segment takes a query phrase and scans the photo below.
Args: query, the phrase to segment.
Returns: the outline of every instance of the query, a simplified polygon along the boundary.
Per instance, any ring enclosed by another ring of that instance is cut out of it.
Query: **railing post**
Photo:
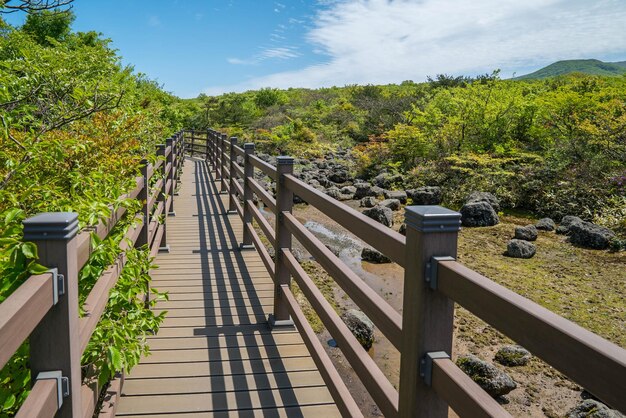
[[[249,183],[251,183],[249,179],[253,179],[254,173],[254,167],[249,157],[249,156],[254,155],[255,149],[255,143],[245,143],[243,147],[245,153],[244,160],[244,168],[243,203],[243,223],[244,227],[243,232],[243,238],[241,248],[253,248],[252,240],[252,236],[248,230],[247,225],[251,225],[253,217],[249,204],[252,201],[253,193]]]
[[[147,244],[149,245],[149,234],[150,214],[148,208],[148,201],[150,194],[149,180],[147,175],[149,162],[145,158],[141,162],[141,174],[143,178],[143,187],[138,196],[138,201],[143,202],[142,211],[143,225],[139,235],[135,244],[135,247],[140,247]]]
[[[212,129],[207,129],[207,142],[206,155],[205,159],[207,160],[208,170],[209,172],[212,171],[213,159]]]
[[[77,246],[78,214],[70,212],[41,213],[24,221],[24,240],[34,242],[38,250],[39,263],[48,267],[57,269],[57,274],[62,276],[64,294],[60,295],[57,302],[34,330],[30,337],[30,364],[33,382],[41,372],[60,371],[63,378],[69,378],[67,389],[69,393],[65,396],[56,417],[61,418],[73,418],[82,417],[81,384],[81,358],[79,326]],[[62,279],[58,276],[51,279]]]
[[[221,146],[220,144],[221,140],[221,133],[217,132],[216,131],[215,138],[215,162],[216,180],[221,180],[222,176],[221,167],[221,154],[220,156]]]
[[[159,205],[162,201],[164,206],[163,211],[164,216],[162,225],[163,231],[162,237],[158,249],[159,252],[169,252],[169,247],[167,243],[167,228],[166,230],[167,213],[166,188],[167,178],[165,175],[165,171],[167,163],[167,159],[165,159],[161,165],[160,170],[160,174],[163,179],[163,183],[160,191],[157,196],[156,204]],[[158,144],[157,147],[157,156],[164,156],[165,152],[166,146],[165,144]]]
[[[191,133],[191,151],[190,156],[193,157],[194,150],[195,136],[194,130],[192,128]]]
[[[169,189],[170,203],[169,208],[165,208],[164,212],[169,216],[174,216],[177,214],[174,210],[174,197],[175,179],[176,164],[175,151],[176,143],[175,136],[168,139],[166,143],[170,148],[170,153],[167,159],[170,164],[170,172],[167,174],[165,182],[170,181],[170,191]]]
[[[276,239],[275,252],[274,305],[273,314],[270,314],[268,321],[270,328],[289,326],[293,326],[293,322],[290,317],[287,304],[282,297],[281,285],[286,285],[290,286],[290,280],[291,276],[287,265],[282,262],[282,248],[291,250],[292,239],[291,234],[284,223],[284,212],[291,213],[293,204],[293,192],[285,186],[284,175],[293,173],[294,158],[280,155],[277,159],[276,204],[276,217],[275,229]]]
[[[221,134],[220,143],[220,150],[221,166],[220,170],[221,172],[221,176],[220,193],[227,191],[226,184],[226,178],[228,177],[226,161],[224,155],[226,148],[226,144],[228,139],[227,134]]]
[[[399,416],[403,418],[416,417],[441,418],[448,416],[448,406],[425,382],[420,375],[420,367],[428,352],[444,352],[451,356],[453,331],[454,302],[436,290],[436,280],[430,280],[433,269],[436,278],[436,261],[433,257],[456,257],[458,232],[460,228],[460,213],[438,206],[411,206],[406,208],[405,215],[407,228],[406,235],[406,259],[404,283],[399,397]]]
[[[213,165],[215,173],[216,179],[220,179],[218,177],[218,167],[218,155],[218,146],[219,146],[218,142],[219,134],[217,131],[213,131]]]
[[[234,184],[236,181],[236,175],[235,171],[236,157],[235,153],[234,148],[237,144],[237,137],[231,137],[230,139],[229,154],[230,158],[229,165],[229,202],[229,212],[236,212],[236,204],[235,200],[236,198],[235,193],[236,189]]]

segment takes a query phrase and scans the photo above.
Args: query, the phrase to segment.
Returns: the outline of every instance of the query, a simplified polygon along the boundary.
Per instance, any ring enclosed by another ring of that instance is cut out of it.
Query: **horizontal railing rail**
[[[454,304],[458,303],[508,336],[618,410],[626,411],[626,350],[584,329],[456,262],[457,237],[460,226],[460,214],[438,206],[414,206],[406,208],[406,237],[374,221],[361,213],[315,189],[293,175],[293,159],[279,156],[275,167],[254,154],[254,144],[237,145],[237,139],[210,129],[204,135],[203,153],[221,183],[220,190],[229,193],[229,210],[238,213],[244,224],[241,248],[255,247],[275,284],[274,312],[267,321],[274,327],[295,323],[337,405],[344,416],[363,416],[304,317],[290,290],[290,279],[294,279],[385,416],[394,417],[445,417],[450,406],[461,416],[481,416],[504,417],[510,415],[451,360]],[[403,267],[405,272],[402,316],[397,312],[291,214],[294,194],[316,208],[353,234]],[[292,236],[303,246],[401,353],[400,387],[396,390],[353,336],[291,252]],[[276,183],[275,196],[263,186],[255,174],[256,169]],[[255,196],[276,219],[273,229],[256,205]],[[274,249],[275,257],[271,258],[261,233]],[[188,151],[195,152],[193,138]],[[236,161],[243,158],[243,166]]]
[[[137,199],[144,204],[140,213],[128,214],[125,206],[111,207],[110,216],[93,227],[84,228],[79,234],[77,214],[73,213],[49,213],[37,215],[24,221],[24,240],[37,244],[40,264],[55,267],[47,273],[31,276],[0,305],[0,367],[4,366],[25,340],[30,339],[30,363],[33,386],[28,396],[18,412],[16,417],[92,417],[100,396],[100,388],[95,382],[83,380],[80,359],[108,303],[110,290],[115,286],[127,261],[126,251],[133,247],[147,246],[152,255],[167,248],[165,221],[159,221],[162,215],[174,215],[173,200],[169,195],[175,191],[184,157],[183,132],[179,132],[157,147],[158,158],[155,164],[142,161],[142,175],[135,179],[136,186],[128,193],[118,198],[119,202],[130,199]],[[94,284],[81,307],[83,314],[79,316],[78,297],[78,271],[87,264],[92,253],[91,233],[104,240],[121,221],[131,215],[132,220],[119,245],[120,253],[114,263],[107,267]],[[123,375],[111,383],[109,391],[116,390],[103,405],[100,416],[113,416],[115,409],[114,401],[120,396]],[[159,180],[151,181],[154,175],[159,175]]]

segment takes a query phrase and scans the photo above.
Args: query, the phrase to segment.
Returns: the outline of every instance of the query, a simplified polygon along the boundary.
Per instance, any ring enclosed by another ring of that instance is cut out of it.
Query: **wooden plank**
[[[267,314],[271,312],[271,309],[265,309],[255,312],[250,309],[243,313],[231,315],[223,313],[218,316],[194,317],[188,318],[176,318],[166,317],[161,326],[162,328],[175,327],[213,327],[218,326],[241,325],[246,324],[248,325],[264,323],[267,318]]]
[[[31,391],[15,417],[16,418],[48,418],[53,417],[56,413],[58,408],[57,387],[57,381],[54,379],[47,379],[45,380],[36,380],[34,385]]]
[[[160,336],[154,337],[150,339],[150,348],[152,352],[161,350],[182,349],[198,349],[221,348],[242,348],[260,346],[258,345],[271,346],[298,344],[302,342],[299,333],[296,331],[290,332],[272,333],[268,330],[263,333],[259,332],[244,334],[239,333],[232,335],[219,335],[209,338],[202,336],[174,338],[160,338]]]
[[[308,349],[302,344],[294,344],[277,346],[269,345],[242,347],[217,348],[213,349],[189,349],[183,350],[177,349],[155,351],[141,360],[142,364],[159,364],[172,363],[195,362],[235,362],[245,360],[252,360],[276,358],[304,357],[308,356]]]
[[[288,373],[269,373],[262,375],[256,374],[224,376],[190,377],[137,380],[129,380],[125,382],[123,392],[124,396],[144,395],[205,393],[216,392],[229,392],[245,390],[262,390],[282,388],[295,388],[300,387],[323,386],[324,382],[317,371],[303,371]]]
[[[227,411],[193,413],[193,418],[264,418],[268,417],[277,418],[291,418],[295,417],[306,418],[317,418],[321,417],[326,418],[339,418],[342,416],[334,405],[329,405],[319,404],[317,405],[309,405],[293,407],[274,407],[270,408]],[[190,414],[180,413],[154,416],[144,415],[126,415],[127,418],[191,418]]]
[[[122,416],[138,412],[158,414],[189,412],[204,412],[264,408],[265,407],[277,407],[311,405],[328,404],[333,402],[332,398],[325,387],[307,387],[303,388],[276,389],[255,391],[212,393],[134,396],[125,396],[125,401],[118,410],[117,416]]]
[[[53,305],[53,286],[51,273],[31,276],[6,299],[0,306],[0,368],[2,368],[44,317]]]

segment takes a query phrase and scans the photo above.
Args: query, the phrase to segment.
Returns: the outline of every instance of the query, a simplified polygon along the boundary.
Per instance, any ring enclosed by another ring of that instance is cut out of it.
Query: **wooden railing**
[[[276,168],[255,156],[253,143],[237,146],[237,140],[214,130],[202,131],[186,131],[185,144],[189,154],[206,158],[215,171],[215,179],[221,180],[221,190],[229,193],[229,211],[237,212],[244,222],[242,248],[255,246],[275,283],[275,298],[273,312],[268,319],[271,327],[296,325],[343,416],[358,417],[363,416],[301,310],[290,288],[291,277],[295,280],[383,414],[388,417],[447,417],[449,406],[461,416],[510,416],[503,408],[455,365],[450,358],[452,348],[454,303],[461,305],[514,340],[614,408],[626,412],[626,350],[588,331],[458,263],[456,259],[460,214],[439,206],[411,206],[406,208],[406,238],[306,184],[293,175],[293,158],[278,156]],[[294,193],[404,268],[403,315],[398,313],[298,221],[291,212]],[[400,352],[401,358],[399,391],[395,389],[339,317],[291,252],[292,237],[297,239]],[[276,182],[276,197],[272,196],[254,177],[255,170],[259,170]],[[276,216],[274,227],[267,221],[255,204],[254,195]],[[271,258],[254,224],[274,247],[275,261]],[[243,160],[243,165],[237,164],[237,157]]]
[[[0,305],[0,368],[4,366],[26,339],[29,339],[32,389],[16,416],[22,418],[42,417],[90,418],[94,413],[101,390],[95,381],[83,379],[81,375],[81,358],[108,302],[109,292],[115,285],[127,261],[126,249],[147,246],[153,256],[160,250],[167,250],[166,216],[174,214],[174,195],[183,161],[182,131],[157,147],[158,160],[153,164],[143,161],[142,175],[136,178],[136,187],[119,200],[137,199],[143,203],[141,213],[129,214],[124,206],[111,210],[111,216],[92,228],[85,228],[79,232],[77,213],[68,212],[39,214],[24,221],[24,240],[34,242],[38,247],[39,263],[52,269],[47,273],[31,276]],[[93,250],[91,246],[91,234],[95,234],[101,239],[105,238],[123,217],[135,218],[119,245],[121,251],[116,261],[106,269],[94,285],[81,308],[83,315],[79,315],[78,272],[87,262]],[[113,417],[123,382],[122,373],[109,386],[100,417]],[[152,176],[158,176],[158,180],[151,186]]]

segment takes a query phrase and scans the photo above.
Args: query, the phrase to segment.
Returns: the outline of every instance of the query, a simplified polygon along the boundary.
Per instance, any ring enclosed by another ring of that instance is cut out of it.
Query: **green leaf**
[[[109,360],[113,367],[116,371],[120,371],[123,367],[121,355],[120,351],[116,348],[112,346],[109,346],[108,350],[108,354]]]
[[[37,257],[37,248],[35,244],[30,242],[27,242],[22,245],[22,252],[26,258],[36,259]]]

